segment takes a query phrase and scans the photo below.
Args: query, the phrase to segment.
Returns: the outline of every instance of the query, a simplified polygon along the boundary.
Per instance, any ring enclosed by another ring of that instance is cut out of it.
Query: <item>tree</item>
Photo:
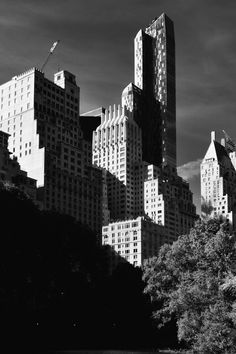
[[[111,276],[107,268],[107,253],[105,249],[98,246],[96,236],[87,226],[81,224],[71,217],[53,212],[39,210],[26,195],[17,188],[13,186],[0,183],[0,213],[1,217],[0,258],[0,311],[1,341],[6,340],[7,346],[16,344],[17,348],[10,352],[20,352],[19,346],[23,346],[25,353],[27,344],[31,347],[32,343],[43,352],[47,350],[106,349],[148,348],[156,347],[156,340],[151,313],[152,309],[149,297],[142,292],[145,285],[142,279],[142,270],[129,264],[120,264]]]
[[[72,343],[72,331],[80,331],[81,340],[86,337],[91,320],[94,315],[90,305],[96,303],[96,293],[95,288],[103,276],[105,264],[103,252],[97,245],[96,235],[87,227],[77,222],[71,217],[57,213],[40,211],[27,196],[16,187],[0,183],[0,211],[1,217],[0,258],[0,311],[1,315],[0,324],[4,331],[3,338],[13,338],[17,335],[19,340],[26,342],[25,336],[35,339],[36,343],[40,337],[40,345],[53,345],[57,344],[59,348],[64,343]]]
[[[201,200],[201,209],[202,217],[205,218],[209,218],[211,214],[214,209],[214,207],[212,205],[211,201],[208,201],[208,203],[202,195]]]
[[[208,219],[198,222],[188,235],[180,236],[178,240],[171,245],[163,245],[157,257],[147,260],[143,268],[144,273],[143,278],[146,283],[145,291],[158,306],[153,316],[159,321],[159,326],[163,326],[167,322],[174,317],[177,323],[179,341],[183,341],[197,353],[236,353],[235,337],[236,314],[235,309],[236,284],[234,272],[234,266],[236,257],[235,238],[226,231],[228,225],[217,219]]]

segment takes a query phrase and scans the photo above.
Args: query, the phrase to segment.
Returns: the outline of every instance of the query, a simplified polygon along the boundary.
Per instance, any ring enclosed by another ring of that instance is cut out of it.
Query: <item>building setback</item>
[[[102,182],[102,172],[92,166],[91,144],[84,139],[79,123],[80,90],[76,83],[75,76],[67,71],[58,72],[54,76],[54,82],[47,79],[41,71],[34,68],[22,74],[14,77],[8,82],[0,86],[0,130],[10,134],[9,141],[9,148],[17,158],[22,168],[27,172],[29,176],[37,181],[38,197],[43,208],[47,210],[55,210],[73,216],[79,221],[88,225],[97,232],[101,231],[102,210],[101,206]]]

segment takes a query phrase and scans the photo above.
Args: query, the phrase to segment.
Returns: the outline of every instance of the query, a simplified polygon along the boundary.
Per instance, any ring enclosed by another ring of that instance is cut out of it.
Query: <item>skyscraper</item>
[[[215,132],[211,132],[211,141],[201,165],[201,186],[202,208],[202,214],[208,214],[213,217],[216,216],[222,216],[229,221],[231,226],[235,231],[236,225],[236,151],[228,148],[228,142],[222,139],[221,144],[215,140]]]
[[[0,86],[0,130],[10,134],[9,147],[29,176],[37,181],[38,196],[44,209],[53,209],[73,216],[82,223],[87,224],[94,230],[99,232],[103,223],[103,243],[112,247],[116,251],[125,248],[118,254],[136,265],[141,265],[144,259],[157,254],[159,247],[166,242],[172,242],[182,233],[188,232],[193,225],[196,215],[188,183],[177,175],[176,166],[175,82],[175,48],[173,23],[164,13],[144,31],[140,30],[135,39],[135,83],[128,84],[121,94],[121,106],[105,109],[101,107],[79,117],[80,91],[74,75],[66,71],[57,72],[54,76],[54,83],[47,79],[41,71],[33,69],[14,77],[8,82]]]
[[[157,19],[144,31],[140,30],[135,39],[135,84],[131,83],[126,86],[122,93],[121,100],[122,109],[108,109],[93,137],[93,162],[99,166],[109,170],[110,177],[107,181],[108,185],[108,204],[112,221],[103,227],[103,244],[109,245],[128,261],[135,265],[141,265],[144,259],[157,254],[160,246],[166,242],[173,242],[180,235],[189,231],[196,219],[196,209],[193,202],[189,184],[176,174],[176,124],[175,101],[175,47],[173,22],[164,14]],[[136,232],[139,232],[139,239],[137,244]],[[133,230],[133,225],[139,228]],[[111,253],[115,261],[114,253]]]
[[[176,168],[176,94],[175,71],[175,47],[174,26],[172,21],[164,12],[159,18],[155,18],[145,31],[141,30],[137,33],[135,40],[135,78],[134,82],[136,86],[143,90],[146,104],[146,111],[152,111],[152,108],[148,109],[153,103],[153,98],[160,103],[160,114],[155,116],[159,122],[159,135],[155,137],[157,138],[160,149],[157,159],[157,164],[168,165]]]

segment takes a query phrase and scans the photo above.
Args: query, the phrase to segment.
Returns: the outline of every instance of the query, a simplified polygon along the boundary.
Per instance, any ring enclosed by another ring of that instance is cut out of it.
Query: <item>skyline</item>
[[[41,67],[52,45],[57,39],[61,40],[45,70],[45,75],[51,79],[53,74],[58,68],[72,71],[77,77],[77,82],[81,89],[81,113],[99,106],[107,106],[114,103],[119,103],[122,90],[130,82],[134,82],[133,65],[133,40],[138,30],[147,26],[153,18],[164,12],[174,21],[176,38],[177,128],[177,158],[180,174],[190,182],[190,187],[194,194],[195,204],[199,197],[200,181],[198,166],[206,151],[210,138],[210,131],[215,129],[219,138],[219,131],[224,129],[235,139],[233,118],[236,112],[234,100],[236,89],[232,78],[235,72],[235,50],[232,45],[235,31],[234,14],[236,6],[232,1],[228,1],[227,8],[219,2],[207,1],[158,1],[150,1],[148,6],[142,1],[114,2],[105,0],[98,5],[88,1],[44,1],[39,4],[34,1],[22,1],[20,8],[15,9],[15,2],[3,0],[0,5],[1,45],[0,54],[0,83],[4,83],[16,75],[34,66]]]

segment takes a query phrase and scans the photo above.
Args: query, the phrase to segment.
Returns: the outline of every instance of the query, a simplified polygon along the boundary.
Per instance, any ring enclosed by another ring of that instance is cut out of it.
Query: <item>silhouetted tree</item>
[[[25,351],[26,344],[32,341],[37,348],[58,349],[135,348],[142,347],[149,348],[155,346],[154,328],[151,318],[152,307],[148,296],[143,294],[144,284],[142,280],[142,271],[129,264],[120,265],[112,275],[108,275],[105,251],[98,246],[95,234],[87,227],[77,222],[71,217],[53,212],[40,211],[24,193],[12,186],[0,185],[0,204],[1,226],[0,251],[0,323],[4,331],[3,338],[8,338],[8,345],[16,343],[18,352],[20,341]],[[36,352],[34,347],[31,352]]]

